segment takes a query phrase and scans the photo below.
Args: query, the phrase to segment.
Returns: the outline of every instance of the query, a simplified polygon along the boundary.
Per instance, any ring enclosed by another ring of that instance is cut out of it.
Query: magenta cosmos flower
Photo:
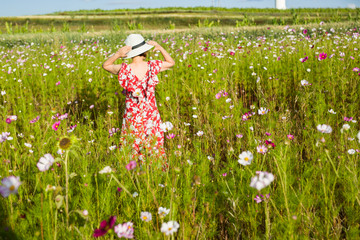
[[[99,229],[95,229],[93,236],[94,237],[100,237],[105,235],[108,231],[114,227],[116,219],[116,216],[111,216],[108,221],[105,220],[101,222],[100,227]]]
[[[56,131],[57,131],[59,126],[61,122],[59,121],[57,122],[56,122],[52,125],[52,129]]]
[[[325,60],[327,58],[327,54],[325,53],[320,53],[318,59],[321,60]]]

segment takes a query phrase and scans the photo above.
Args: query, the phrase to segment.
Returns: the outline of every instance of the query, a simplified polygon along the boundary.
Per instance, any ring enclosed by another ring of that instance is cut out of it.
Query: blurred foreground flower
[[[48,153],[46,154],[42,157],[40,159],[38,163],[37,164],[38,169],[43,172],[48,170],[53,164],[54,162],[54,157],[50,154]]]
[[[21,184],[20,179],[20,177],[10,176],[9,177],[2,179],[1,184],[2,182],[2,186],[0,186],[0,193],[4,198],[7,197],[11,194],[17,194],[18,189]]]
[[[111,216],[108,221],[105,220],[101,222],[100,227],[99,229],[95,229],[93,236],[94,237],[99,237],[103,236],[111,229],[112,229],[115,224],[116,218],[116,216]]]
[[[274,175],[271,173],[258,171],[257,174],[258,176],[253,177],[251,180],[250,186],[254,188],[255,188],[260,191],[262,189],[269,185],[274,179]]]
[[[161,228],[161,232],[166,233],[164,234],[168,235],[172,234],[178,230],[179,226],[178,222],[174,221],[171,221],[167,222],[163,222]]]
[[[332,131],[332,130],[331,126],[324,124],[320,125],[320,123],[317,127],[317,130],[323,133],[331,133]]]

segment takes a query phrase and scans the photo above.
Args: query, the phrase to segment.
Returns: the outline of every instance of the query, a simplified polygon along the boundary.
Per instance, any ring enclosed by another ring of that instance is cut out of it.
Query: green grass
[[[134,222],[136,239],[167,239],[160,229],[162,221],[176,220],[180,225],[175,239],[262,239],[270,237],[274,239],[357,239],[359,235],[359,153],[349,154],[348,149],[360,149],[356,136],[359,131],[358,123],[343,121],[344,117],[353,117],[356,121],[360,118],[359,75],[351,69],[360,66],[358,44],[355,33],[359,33],[356,23],[307,25],[309,38],[305,39],[298,26],[293,33],[280,27],[267,26],[263,27],[196,29],[176,33],[170,31],[156,34],[148,31],[142,31],[145,38],[156,40],[169,51],[176,62],[174,69],[159,74],[160,82],[156,89],[156,97],[162,120],[173,122],[175,138],[165,140],[170,169],[166,173],[156,169],[157,164],[145,164],[129,172],[124,167],[129,161],[128,151],[110,150],[109,146],[118,145],[119,133],[109,138],[108,129],[121,126],[125,100],[116,77],[104,71],[100,65],[122,45],[127,33],[68,33],[3,35],[0,42],[1,50],[0,90],[7,93],[0,96],[0,132],[10,132],[13,139],[0,143],[0,177],[20,176],[19,194],[0,199],[0,236],[5,239],[91,239],[94,230],[112,215],[117,215],[117,224],[129,221]],[[69,181],[69,223],[67,227],[65,204],[56,207],[55,196],[66,196],[66,178],[64,161],[41,173],[35,165],[46,152],[59,158],[57,143],[63,135],[75,136],[79,139],[77,145],[69,154]],[[267,171],[274,174],[275,180],[260,192],[248,185],[257,171]],[[238,163],[239,154],[248,150],[255,156],[251,165],[243,166]],[[264,155],[256,152],[256,148],[270,138],[277,146]],[[55,113],[69,114],[56,132],[52,128]],[[318,124],[329,124],[333,130],[330,134],[320,133],[316,128]],[[142,211],[152,212],[153,220],[149,223],[142,222],[139,215]],[[157,213],[159,206],[171,209],[170,214],[162,220]],[[268,201],[257,203],[253,199],[260,194],[271,194]],[[114,175],[98,173],[107,165],[115,170]],[[243,122],[242,117],[249,110],[257,113],[248,120]],[[5,121],[9,115],[17,115],[18,119],[8,125]],[[271,110],[265,115],[257,115],[260,106]],[[323,52],[328,54],[327,59],[320,61],[316,57]],[[229,94],[218,99],[214,96],[223,90]],[[348,131],[339,131],[346,122],[351,126]],[[46,191],[47,185],[57,186],[57,191]],[[90,214],[84,219],[80,213],[86,208]],[[77,124],[76,130],[68,134],[69,127]],[[303,78],[313,85],[301,86]],[[40,115],[39,121],[32,124],[28,122]],[[304,64],[299,59],[306,56],[310,57]],[[287,138],[288,133],[294,135],[293,141]],[[204,136],[197,136],[197,131],[204,131]],[[112,239],[114,233],[109,233],[105,238]],[[27,148],[24,143],[30,143],[33,147]],[[152,53],[151,58],[162,59]],[[22,65],[17,59],[26,59]],[[137,197],[130,196],[135,192],[139,193]],[[337,114],[328,113],[333,108]]]

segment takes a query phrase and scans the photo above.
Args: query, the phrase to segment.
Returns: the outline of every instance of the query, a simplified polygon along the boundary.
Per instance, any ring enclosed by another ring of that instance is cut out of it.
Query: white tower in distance
[[[275,0],[276,9],[285,10],[286,8],[286,3],[285,1],[287,0]]]

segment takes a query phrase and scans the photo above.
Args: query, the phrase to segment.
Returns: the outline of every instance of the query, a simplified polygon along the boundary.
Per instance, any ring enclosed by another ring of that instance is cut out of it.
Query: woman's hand
[[[130,46],[125,46],[121,48],[114,54],[119,58],[124,58],[128,55],[126,54],[133,48]]]
[[[147,44],[154,46],[154,50],[152,51],[161,51],[161,47],[162,48],[157,42],[153,41],[148,41]]]

